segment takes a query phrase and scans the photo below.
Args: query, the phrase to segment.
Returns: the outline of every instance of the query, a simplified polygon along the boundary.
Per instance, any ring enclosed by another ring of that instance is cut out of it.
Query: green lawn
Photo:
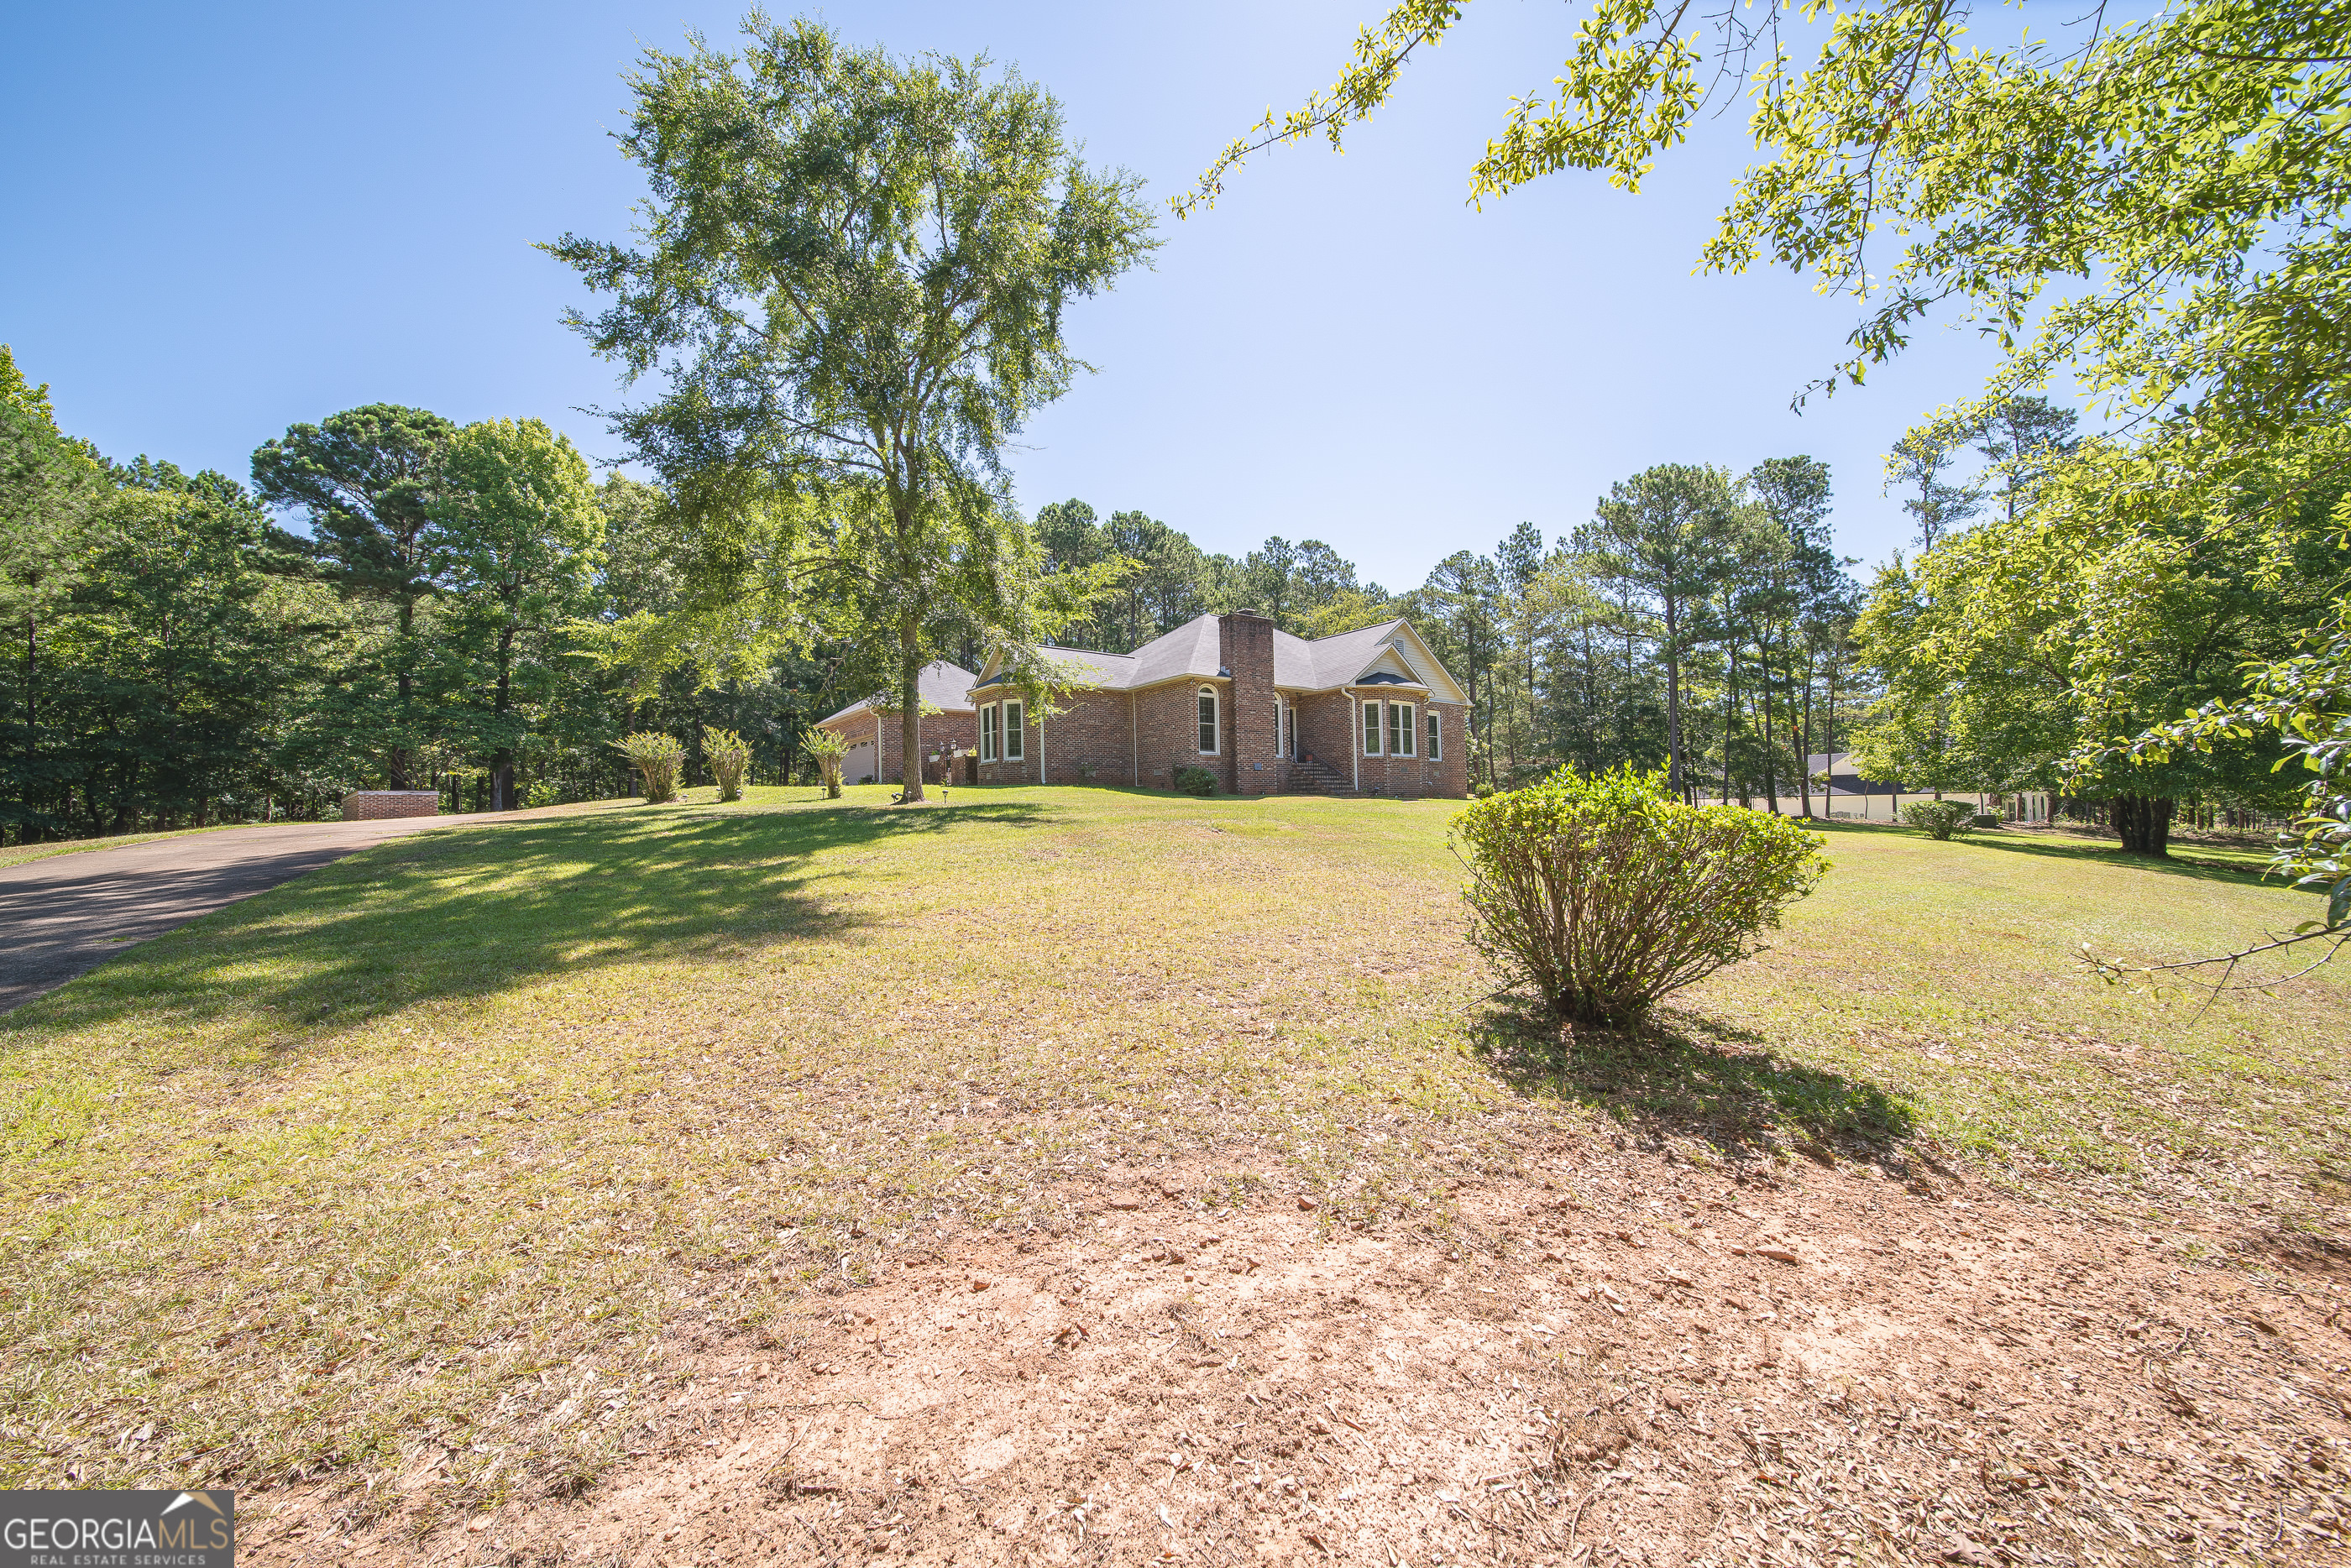
[[[1056,1215],[1056,1182],[1167,1151],[1221,1149],[1236,1188],[1270,1177],[1320,1186],[1333,1222],[1441,1216],[1452,1177],[1501,1160],[1531,1123],[1604,1116],[1703,1158],[1971,1159],[1994,1175],[2112,1206],[2258,1204],[2313,1223],[2351,1171],[2342,1132],[2351,966],[2214,1005],[2102,985],[2074,957],[2079,943],[2149,959],[2208,951],[2307,916],[2314,901],[2231,870],[2150,866],[2018,835],[1938,844],[1893,829],[1829,829],[1834,871],[1764,956],[1689,992],[1645,1040],[1563,1043],[1498,996],[1465,947],[1444,803],[1197,800],[1102,790],[956,789],[951,804],[892,810],[875,787],[828,805],[807,789],[448,830],[385,844],[135,950],[0,1023],[0,1485],[154,1484],[224,1476],[244,1486],[340,1466],[384,1473],[429,1434],[465,1457],[450,1507],[599,1470],[658,1386],[660,1336],[687,1324],[754,1333],[793,1293],[874,1275],[923,1228]]]

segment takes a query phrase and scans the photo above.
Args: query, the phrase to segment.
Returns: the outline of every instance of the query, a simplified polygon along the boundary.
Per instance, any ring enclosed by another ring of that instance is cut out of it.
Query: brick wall
[[[1068,711],[1047,721],[1041,741],[1033,720],[1024,725],[1022,759],[985,763],[977,770],[979,782],[991,784],[1039,784],[1040,743],[1048,784],[1118,784],[1168,790],[1180,768],[1206,765],[1217,774],[1220,792],[1254,795],[1288,788],[1290,760],[1278,754],[1277,693],[1270,683],[1270,635],[1265,639],[1267,679],[1253,687],[1236,664],[1234,680],[1186,680],[1133,692],[1088,691],[1063,698]],[[1465,711],[1452,703],[1416,704],[1414,757],[1364,756],[1357,775],[1355,709],[1344,693],[1307,695],[1295,703],[1298,750],[1372,794],[1464,798],[1467,793]],[[1198,750],[1197,697],[1203,684],[1218,692],[1221,749],[1205,757]],[[1438,713],[1444,753],[1436,763],[1426,758],[1426,713]]]
[[[1228,787],[1230,726],[1221,722],[1229,702],[1229,682],[1212,680],[1176,682],[1136,693],[1138,745],[1144,786],[1173,789],[1176,772],[1186,767],[1204,766],[1217,775],[1219,790]],[[1199,747],[1198,697],[1203,685],[1217,692],[1219,706],[1219,751],[1203,755]]]
[[[1036,723],[1024,713],[1023,756],[1016,761],[1000,759],[980,764],[977,776],[984,784],[1039,784],[1040,747],[1043,760],[1043,782],[1171,788],[1176,768],[1206,764],[1219,769],[1221,788],[1225,770],[1218,756],[1202,757],[1197,753],[1196,682],[1179,682],[1131,693],[1098,691],[1071,693],[1059,700],[1065,711],[1046,720],[1041,739]],[[1221,695],[1226,683],[1208,681]]]
[[[1362,743],[1360,708],[1346,693],[1310,698],[1300,704],[1300,750],[1368,793],[1411,797],[1467,798],[1466,715],[1460,705],[1440,702],[1414,704],[1414,756],[1386,755],[1385,705],[1399,699],[1390,692],[1372,689],[1355,694],[1361,703],[1379,702],[1383,708],[1382,754],[1356,756]],[[1441,756],[1433,762],[1426,756],[1426,715],[1437,712],[1440,726]]]
[[[342,816],[344,821],[360,821],[432,816],[438,815],[441,797],[437,790],[426,791],[377,791],[357,792],[345,795],[342,805]]]
[[[1019,726],[1021,754],[1017,760],[1000,756],[992,762],[982,762],[977,772],[982,784],[1034,784],[1040,782],[1038,727],[1025,700],[1012,699],[1022,701],[1023,723]],[[1008,701],[999,688],[990,696],[982,697],[977,722],[993,719],[990,710]],[[1092,692],[1063,700],[1075,705],[1106,702],[1112,700],[1110,693]],[[1008,751],[1010,738],[1008,732],[1004,735]]]
[[[977,716],[966,711],[926,715],[920,720],[925,783],[941,783],[942,764],[930,760],[931,753],[947,748],[969,750],[977,745]],[[897,714],[880,715],[880,759],[877,782],[895,784],[902,780],[902,721]],[[816,727],[841,736],[851,745],[875,741],[876,717],[869,709],[825,722]]]
[[[1308,696],[1298,701],[1298,749],[1301,757],[1314,760],[1343,778],[1352,778],[1351,704],[1342,693],[1323,693]]]

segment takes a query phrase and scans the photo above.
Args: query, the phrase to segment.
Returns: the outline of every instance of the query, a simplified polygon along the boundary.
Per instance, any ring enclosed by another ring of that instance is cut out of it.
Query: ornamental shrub
[[[803,739],[803,748],[817,763],[828,798],[839,799],[842,792],[842,765],[848,747],[846,739],[833,732],[819,729],[810,731]]]
[[[1977,808],[1973,803],[1952,800],[1911,802],[1902,807],[1902,816],[1907,825],[1924,831],[1933,840],[1947,840],[1956,836],[1962,836],[1975,826]]]
[[[1204,797],[1214,796],[1217,787],[1215,774],[1207,768],[1195,765],[1179,768],[1174,775],[1175,788],[1197,796]]]
[[[1554,1015],[1583,1023],[1620,1026],[1636,1023],[1662,997],[1757,950],[1759,932],[1777,927],[1784,907],[1811,891],[1828,865],[1814,837],[1789,818],[1740,807],[1687,805],[1666,794],[1662,774],[1637,774],[1628,767],[1588,778],[1563,768],[1538,783],[1471,804],[1456,816],[1450,836],[1471,875],[1463,893],[1470,908],[1472,944],[1512,983],[1531,986]]]
[[[656,732],[637,732],[613,743],[642,775],[644,797],[649,804],[663,804],[674,800],[685,753],[684,744],[674,736]]]
[[[750,747],[738,733],[730,730],[705,726],[703,733],[705,755],[718,787],[718,800],[723,803],[741,800],[744,781],[750,760]]]

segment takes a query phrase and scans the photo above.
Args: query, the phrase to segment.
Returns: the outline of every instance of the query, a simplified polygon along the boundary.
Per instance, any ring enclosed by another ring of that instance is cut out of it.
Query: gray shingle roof
[[[974,708],[968,693],[977,679],[972,671],[941,659],[925,666],[917,677],[919,697],[946,711],[971,711]],[[852,703],[820,722],[830,722],[872,708],[872,701],[869,697]]]
[[[1126,655],[1071,649],[1052,649],[1053,657],[1081,667],[1100,690],[1132,690],[1181,679],[1214,679],[1222,675],[1218,616],[1205,613]],[[1355,680],[1403,621],[1392,620],[1326,639],[1309,640],[1278,628],[1273,631],[1275,685],[1301,691],[1332,690]],[[1393,684],[1395,677],[1374,678]]]

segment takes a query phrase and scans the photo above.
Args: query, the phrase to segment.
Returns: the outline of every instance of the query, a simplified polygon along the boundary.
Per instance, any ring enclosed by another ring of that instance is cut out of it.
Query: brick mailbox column
[[[364,791],[346,794],[342,804],[343,821],[359,821],[433,816],[439,814],[440,795],[437,790],[426,791]]]

